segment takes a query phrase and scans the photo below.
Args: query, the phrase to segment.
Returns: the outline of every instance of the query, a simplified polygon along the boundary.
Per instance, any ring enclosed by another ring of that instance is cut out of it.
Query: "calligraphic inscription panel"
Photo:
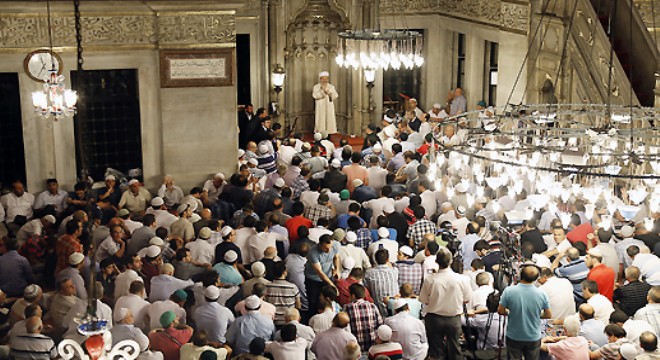
[[[185,50],[161,50],[160,55],[161,77],[161,87],[200,87],[229,86],[233,85],[235,69],[234,68],[234,48],[227,49]]]

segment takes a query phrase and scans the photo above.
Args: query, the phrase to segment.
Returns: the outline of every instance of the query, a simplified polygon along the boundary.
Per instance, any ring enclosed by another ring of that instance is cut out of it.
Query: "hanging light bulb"
[[[644,227],[645,227],[647,231],[652,231],[654,227],[654,221],[653,219],[649,217],[644,219]]]
[[[612,220],[612,216],[610,215],[602,215],[601,217],[601,221],[598,225],[598,227],[604,229],[604,230],[608,230],[610,229],[612,225],[611,220]]]
[[[500,205],[498,200],[492,202],[492,209],[495,214],[497,214],[499,213],[501,209],[501,205]]]
[[[585,204],[585,217],[589,220],[590,220],[594,217],[593,216],[595,209],[595,205],[593,204]]]

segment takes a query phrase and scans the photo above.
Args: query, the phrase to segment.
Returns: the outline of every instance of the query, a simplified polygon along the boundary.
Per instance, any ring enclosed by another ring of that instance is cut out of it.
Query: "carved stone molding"
[[[116,15],[110,14],[83,14],[82,18],[83,44],[87,47],[114,47],[118,46],[154,48],[159,46],[163,47],[192,46],[206,47],[231,46],[235,41],[236,34],[234,13],[230,11],[209,11],[207,12],[173,12],[120,14]],[[0,50],[32,48],[49,46],[47,18],[41,14],[28,14],[0,13]],[[76,45],[73,13],[53,14],[52,20],[53,46],[61,48],[73,47]]]
[[[512,2],[497,0],[380,0],[380,11],[381,15],[388,15],[395,16],[401,14],[430,13],[435,13],[452,16],[471,21],[479,22],[495,26],[504,30],[527,34],[529,18],[529,4],[524,2]]]

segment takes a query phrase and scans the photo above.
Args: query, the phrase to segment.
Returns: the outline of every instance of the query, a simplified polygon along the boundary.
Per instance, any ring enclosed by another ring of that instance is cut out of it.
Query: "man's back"
[[[549,307],[549,301],[547,295],[537,288],[532,284],[526,284],[520,283],[516,285],[506,288],[503,293],[501,299],[500,304],[509,310],[507,328],[507,337],[519,341],[538,341],[541,337],[541,312]]]

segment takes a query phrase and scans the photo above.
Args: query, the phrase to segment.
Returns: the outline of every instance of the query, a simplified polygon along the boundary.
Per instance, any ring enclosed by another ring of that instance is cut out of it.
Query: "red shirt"
[[[159,329],[154,331],[149,334],[150,348],[156,351],[160,351],[163,355],[164,360],[180,360],[180,350],[181,346],[189,341],[192,336],[193,332],[191,328],[187,327],[183,329],[170,328],[164,329]]]
[[[615,279],[615,275],[614,271],[610,268],[603,264],[598,264],[591,269],[588,274],[587,279],[595,281],[598,285],[599,293],[606,297],[612,302]]]
[[[351,302],[350,298],[349,287],[355,283],[359,283],[359,281],[350,277],[344,279],[340,279],[335,282],[335,286],[337,287],[339,293],[337,301],[342,307]],[[374,302],[372,298],[369,293],[368,288],[367,290],[365,286],[365,295],[364,299],[369,302],[373,303]]]
[[[583,223],[575,228],[566,235],[566,237],[571,243],[580,242],[587,244],[587,235],[594,232],[593,227],[588,223]],[[591,242],[593,246],[596,246],[595,240]]]
[[[303,225],[307,226],[309,228],[313,227],[312,221],[308,219],[301,215],[290,218],[292,219],[287,220],[286,225],[287,231],[288,229],[290,243],[293,244],[299,237],[298,232],[298,228]]]
[[[422,155],[426,155],[427,154],[430,147],[430,143],[424,143],[424,144],[420,146],[417,150],[418,153]],[[434,147],[435,147],[436,151],[438,148],[438,144],[436,143]]]
[[[83,253],[83,248],[79,240],[68,234],[64,234],[57,241],[56,245],[57,263],[56,267],[55,274],[57,274],[62,270],[69,266],[68,262],[69,256],[75,252]]]

